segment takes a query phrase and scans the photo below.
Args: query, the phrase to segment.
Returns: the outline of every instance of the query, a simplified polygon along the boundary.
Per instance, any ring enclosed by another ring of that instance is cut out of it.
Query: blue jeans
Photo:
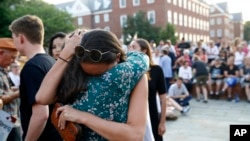
[[[181,100],[180,98],[175,98],[174,100],[179,104],[182,106],[188,106],[189,104],[189,102],[192,98],[192,96],[188,95],[190,96],[188,96],[185,98]]]

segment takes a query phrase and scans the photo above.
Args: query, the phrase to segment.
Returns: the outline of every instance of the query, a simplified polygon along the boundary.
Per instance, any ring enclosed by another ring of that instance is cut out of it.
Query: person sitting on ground
[[[192,97],[190,96],[188,91],[184,84],[183,83],[183,78],[179,77],[180,78],[177,78],[176,82],[170,86],[168,93],[168,95],[171,99],[172,98],[179,104],[184,108],[189,108],[187,109],[191,108],[189,106],[189,101],[190,101]],[[189,110],[184,110],[187,111]]]
[[[214,95],[214,93],[216,97],[217,98],[218,98],[221,85],[223,81],[223,72],[224,70],[219,57],[216,57],[214,61],[214,65],[211,66],[209,74],[209,81],[208,86],[210,93],[211,96],[215,96]],[[213,87],[212,89],[212,85],[215,83],[216,85],[216,89],[215,93],[214,92]]]
[[[175,114],[174,110],[176,110],[180,112],[182,114],[186,114],[190,109],[190,107],[188,106],[183,106],[183,107],[172,98],[169,96],[167,96],[166,99],[167,106],[166,111],[166,120],[175,120],[179,117]]]

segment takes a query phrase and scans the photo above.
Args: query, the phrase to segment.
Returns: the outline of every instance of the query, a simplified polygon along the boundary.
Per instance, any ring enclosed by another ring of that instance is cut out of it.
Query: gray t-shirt
[[[175,83],[171,85],[169,89],[168,94],[170,96],[179,96],[184,94],[188,94],[189,96],[189,93],[187,89],[183,83],[181,86],[182,87],[178,87],[176,83]]]

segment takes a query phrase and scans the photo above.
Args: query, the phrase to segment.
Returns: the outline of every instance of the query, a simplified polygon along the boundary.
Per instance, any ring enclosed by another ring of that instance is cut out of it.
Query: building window
[[[176,12],[174,12],[174,24],[177,25],[178,23],[178,16]]]
[[[221,23],[221,18],[217,18],[217,24],[220,25]]]
[[[196,42],[197,41],[196,38],[196,34],[193,34],[193,41]]]
[[[119,0],[120,9],[121,8],[125,8],[126,6],[126,0]]]
[[[188,1],[188,10],[190,10],[191,12],[192,8],[191,5],[192,7],[191,2],[192,1]]]
[[[217,29],[217,37],[222,37],[222,30],[221,29]]]
[[[193,17],[189,16],[189,27],[192,28],[192,18]]]
[[[190,40],[188,38],[188,34],[186,33],[185,32],[184,37],[186,41]]]
[[[183,6],[185,10],[187,7],[187,0],[183,0]]]
[[[196,20],[193,16],[193,23],[192,21],[193,25],[194,30],[196,27],[196,23],[195,25],[196,21]]]
[[[180,32],[179,36],[180,40],[184,37],[182,32],[181,34]]]
[[[120,18],[120,22],[121,28],[125,27],[126,25],[127,19],[127,15],[121,15]]]
[[[196,22],[196,28],[199,29],[199,19],[197,17]]]
[[[167,0],[169,4],[170,2],[171,4],[171,0]]]
[[[154,3],[155,0],[147,0],[147,3]]]
[[[179,25],[182,26],[183,24],[183,18],[182,14],[179,14]]]
[[[188,24],[188,20],[186,15],[184,15],[184,25],[186,28]]]
[[[179,7],[182,7],[182,0],[178,0],[178,3]]]
[[[137,6],[140,5],[140,0],[133,0],[133,6]]]
[[[82,25],[83,23],[83,18],[82,17],[78,17],[77,20],[78,25]]]
[[[167,14],[168,16],[168,22],[171,23],[172,23],[172,13],[169,9]]]
[[[109,31],[110,31],[110,27],[108,26],[107,25],[104,29],[104,30]]]
[[[94,17],[95,21],[95,23],[100,23],[100,16],[99,15],[95,15]]]
[[[105,14],[104,15],[104,22],[109,22],[109,14],[107,13]]]
[[[156,19],[155,15],[155,11],[148,11],[147,16],[148,20],[150,23],[151,24],[155,24],[156,21],[155,17]]]
[[[189,34],[189,40],[192,41],[192,34]]]
[[[192,11],[195,12],[195,3],[193,3],[192,6]]]
[[[202,6],[200,6],[199,11],[200,14],[202,15],[203,10]]]
[[[177,5],[177,0],[173,0],[173,4],[176,5]]]
[[[213,37],[211,38],[215,37],[215,35],[214,30],[210,30],[210,37]]]
[[[199,13],[199,5],[196,5],[196,13]]]
[[[214,25],[214,19],[210,19],[210,25]]]

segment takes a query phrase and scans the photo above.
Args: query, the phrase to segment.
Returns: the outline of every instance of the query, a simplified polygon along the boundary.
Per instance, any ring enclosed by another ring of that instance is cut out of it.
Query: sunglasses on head
[[[111,51],[103,52],[99,51],[101,50],[94,49],[90,50],[86,49],[82,46],[79,45],[75,47],[75,53],[76,57],[81,59],[84,58],[89,57],[92,62],[100,62],[102,58],[103,55],[108,53]]]

